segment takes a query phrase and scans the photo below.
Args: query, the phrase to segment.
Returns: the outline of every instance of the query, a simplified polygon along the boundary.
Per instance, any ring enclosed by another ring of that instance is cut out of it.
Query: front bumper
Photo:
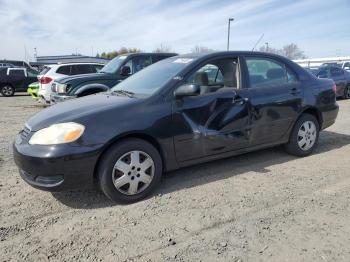
[[[99,155],[100,149],[97,145],[89,146],[83,146],[76,144],[66,144],[46,146],[38,145],[31,145],[22,138],[21,134],[18,134],[13,147],[14,160],[19,169],[20,175],[27,183],[36,188],[51,191],[62,191],[78,189],[90,187],[93,185],[93,179],[94,171]]]
[[[42,102],[46,104],[49,104],[50,102],[50,91],[47,91],[47,89],[40,89],[39,87],[38,94],[39,99],[41,99],[41,103]]]
[[[72,99],[76,98],[76,96],[72,96],[61,94],[56,93],[52,93],[51,96],[50,103],[53,104],[54,104],[66,101]]]

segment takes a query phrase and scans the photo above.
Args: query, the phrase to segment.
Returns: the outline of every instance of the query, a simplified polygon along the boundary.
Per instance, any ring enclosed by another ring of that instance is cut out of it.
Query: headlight
[[[66,84],[62,84],[56,83],[56,92],[59,93],[66,93],[66,86],[67,86]]]
[[[34,134],[29,141],[29,144],[46,145],[60,144],[72,142],[78,139],[83,134],[85,127],[80,124],[72,122],[62,123],[52,125],[46,128],[44,128],[34,133]]]

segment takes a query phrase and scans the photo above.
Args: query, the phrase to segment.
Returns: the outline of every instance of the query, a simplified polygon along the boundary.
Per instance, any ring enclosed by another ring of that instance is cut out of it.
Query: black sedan
[[[319,131],[333,124],[338,112],[334,81],[327,79],[319,79],[286,58],[271,54],[252,52],[216,52],[199,55],[191,54],[169,58],[146,68],[113,88],[110,92],[89,96],[59,104],[40,112],[27,121],[23,130],[17,135],[14,145],[14,158],[23,179],[36,188],[54,191],[77,189],[97,181],[102,190],[110,199],[121,202],[131,202],[139,200],[150,194],[160,182],[162,173],[186,166],[227,157],[263,148],[284,144],[286,151],[297,156],[307,156],[312,152],[317,144]]]
[[[336,93],[337,97],[341,97],[345,99],[349,99],[350,97],[350,72],[347,71],[338,66],[331,66],[327,65],[325,66],[321,66],[320,68],[313,72],[317,77],[322,78],[329,78],[331,79],[335,82],[336,86]]]

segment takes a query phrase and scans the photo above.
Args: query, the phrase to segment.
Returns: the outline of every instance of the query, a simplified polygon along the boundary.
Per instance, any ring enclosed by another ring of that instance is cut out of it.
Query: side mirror
[[[200,86],[195,84],[185,84],[183,85],[182,85],[175,90],[174,94],[176,98],[181,98],[187,96],[195,96],[200,94]]]
[[[345,68],[344,66],[344,70],[350,70],[350,67],[346,66]]]
[[[121,69],[121,73],[119,73],[123,76],[129,76],[131,74],[131,70],[129,66],[123,66]]]

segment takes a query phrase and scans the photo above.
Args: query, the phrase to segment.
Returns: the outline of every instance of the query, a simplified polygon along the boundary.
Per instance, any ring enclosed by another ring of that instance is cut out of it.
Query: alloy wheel
[[[119,158],[115,163],[114,168],[112,172],[112,177],[113,183],[116,189],[120,192],[126,195],[135,195],[142,192],[149,186],[153,179],[155,170],[155,165],[153,159],[146,153],[142,151],[130,151]]]
[[[309,150],[315,144],[317,136],[317,132],[316,125],[311,121],[305,121],[300,127],[298,133],[298,137],[297,142],[298,140],[298,145],[300,148],[301,149],[305,151]]]
[[[2,94],[5,96],[12,96],[13,94],[13,88],[10,86],[3,86],[2,89]]]

